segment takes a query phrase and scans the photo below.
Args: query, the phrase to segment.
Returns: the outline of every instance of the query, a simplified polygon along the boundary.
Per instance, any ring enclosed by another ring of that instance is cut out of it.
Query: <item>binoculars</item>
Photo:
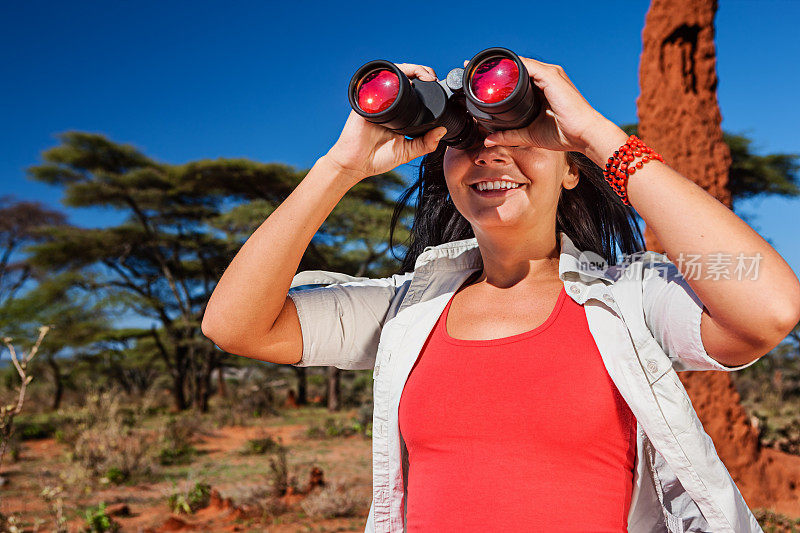
[[[515,53],[503,47],[491,47],[474,55],[465,68],[453,68],[444,80],[426,81],[408,78],[394,63],[384,60],[369,61],[358,69],[351,79],[348,90],[349,102],[354,111],[367,120],[410,138],[418,137],[439,126],[447,127],[447,132],[440,142],[457,149],[470,150],[482,145],[484,137],[479,130],[479,125],[490,131],[496,131],[526,127],[539,115],[545,95],[531,81],[525,65]]]

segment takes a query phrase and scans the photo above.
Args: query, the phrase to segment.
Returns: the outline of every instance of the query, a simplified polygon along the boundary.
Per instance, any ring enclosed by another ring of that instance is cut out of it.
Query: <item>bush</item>
[[[359,496],[353,488],[342,481],[335,481],[324,486],[316,488],[301,502],[301,506],[308,516],[317,519],[358,516],[363,508],[371,503],[366,498]]]
[[[70,459],[81,467],[93,478],[100,478],[107,483],[113,480],[117,483],[138,477],[145,477],[154,473],[156,466],[154,457],[157,444],[156,439],[151,433],[130,427],[131,420],[120,412],[118,397],[105,395],[90,400],[89,409],[83,422],[72,428],[74,432],[65,437],[65,441],[71,445]]]
[[[279,444],[269,461],[270,467],[270,475],[272,494],[276,496],[281,496],[290,491],[296,493],[300,492],[296,477],[290,476],[287,457],[288,451],[286,447],[281,444]]]
[[[307,430],[305,435],[309,438],[322,439],[326,438],[345,437],[357,434],[362,434],[367,436],[371,436],[371,421],[365,424],[358,418],[352,418],[346,421],[332,417],[327,417],[322,426],[314,422]]]
[[[237,508],[246,508],[249,514],[253,511],[264,520],[277,517],[289,511],[289,506],[280,496],[276,496],[268,481],[255,486],[245,487],[237,487],[227,492],[226,496],[231,498]]]
[[[85,511],[85,515],[86,525],[84,531],[91,533],[96,533],[115,532],[120,530],[120,524],[113,520],[113,518],[107,515],[105,511],[106,506],[104,502],[101,502],[98,507],[90,508]]]
[[[56,430],[56,424],[51,420],[44,420],[42,421],[20,421],[15,424],[15,433],[18,434],[21,440],[41,439],[53,436]]]
[[[180,416],[170,416],[160,433],[160,439],[159,464],[166,465],[187,464],[193,461],[197,451],[194,445],[198,434],[204,432],[202,420],[189,414]]]
[[[203,482],[198,482],[186,492],[175,492],[168,497],[168,506],[172,512],[177,513],[193,514],[197,510],[207,507],[210,500],[211,486]]]
[[[280,450],[280,444],[270,436],[257,438],[248,440],[242,452],[244,454],[262,454],[276,452]]]

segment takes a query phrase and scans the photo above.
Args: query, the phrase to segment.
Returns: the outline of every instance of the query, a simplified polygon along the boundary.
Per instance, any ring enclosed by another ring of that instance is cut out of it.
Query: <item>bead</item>
[[[632,167],[628,169],[628,174],[631,175],[635,173],[636,169],[635,167]]]
[[[649,157],[645,155],[642,160],[642,162],[646,163],[647,162],[651,159]]]
[[[640,161],[636,163],[636,168],[641,169],[643,165],[644,164]]]

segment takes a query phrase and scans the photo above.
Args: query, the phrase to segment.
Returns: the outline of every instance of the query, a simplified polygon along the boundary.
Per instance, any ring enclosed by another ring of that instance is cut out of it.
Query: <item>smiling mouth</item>
[[[513,187],[493,189],[487,189],[481,190],[478,188],[478,184],[473,184],[469,186],[477,195],[483,197],[495,197],[504,196],[517,190],[525,188],[528,185],[524,184],[518,184]]]

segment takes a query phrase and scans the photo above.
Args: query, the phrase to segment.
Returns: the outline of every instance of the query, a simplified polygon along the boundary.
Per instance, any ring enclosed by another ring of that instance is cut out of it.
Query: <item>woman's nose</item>
[[[507,154],[503,153],[502,148],[496,146],[494,147],[484,147],[475,154],[473,158],[474,163],[479,166],[490,166],[507,165],[509,162],[509,158]]]

